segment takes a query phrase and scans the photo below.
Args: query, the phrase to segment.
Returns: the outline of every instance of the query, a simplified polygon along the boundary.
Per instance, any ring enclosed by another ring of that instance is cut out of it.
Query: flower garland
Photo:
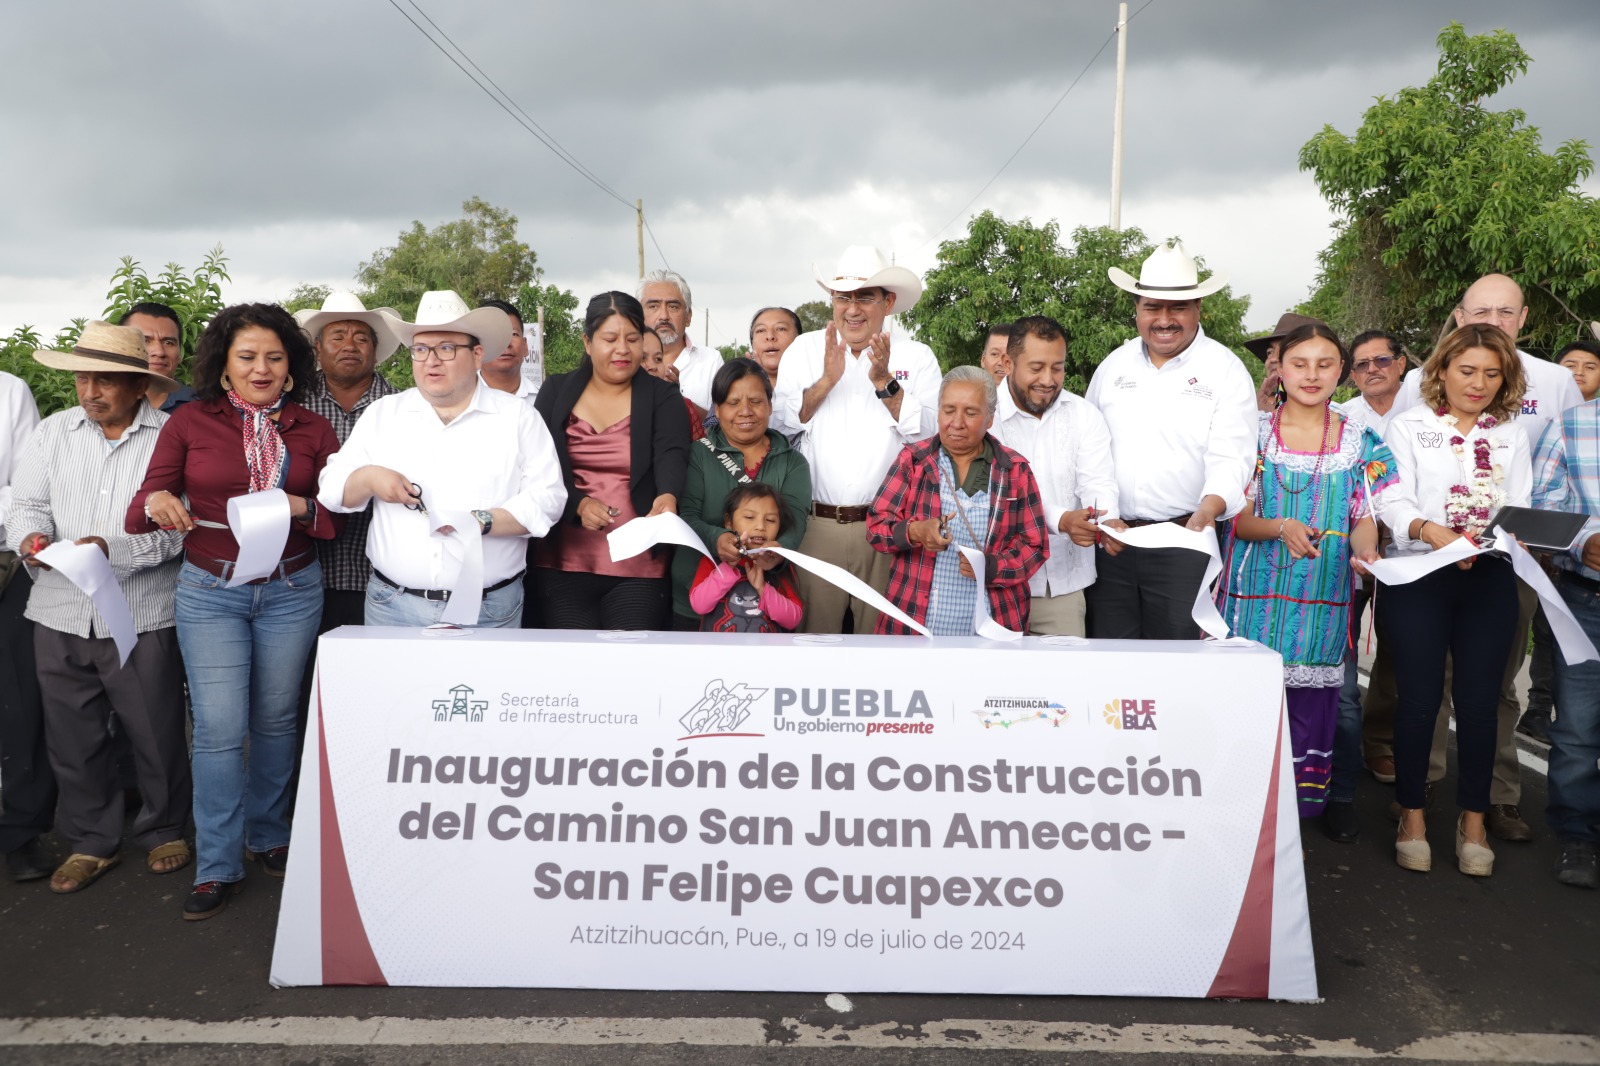
[[[1494,512],[1505,503],[1506,494],[1500,485],[1504,478],[1503,468],[1495,462],[1493,454],[1494,442],[1487,436],[1480,436],[1472,442],[1472,456],[1470,469],[1466,462],[1466,442],[1448,416],[1448,407],[1442,407],[1435,413],[1448,431],[1450,443],[1458,464],[1466,474],[1466,483],[1451,486],[1445,505],[1445,524],[1455,532],[1476,539],[1486,529]],[[1476,427],[1485,434],[1499,423],[1493,416],[1485,414],[1477,418]]]

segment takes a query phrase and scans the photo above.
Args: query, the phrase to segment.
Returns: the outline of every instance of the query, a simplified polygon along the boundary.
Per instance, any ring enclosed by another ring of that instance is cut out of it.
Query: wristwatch
[[[884,388],[875,390],[875,396],[880,399],[887,399],[893,397],[901,392],[901,387],[898,380],[892,378]]]
[[[480,532],[481,536],[488,536],[492,530],[493,524],[493,518],[492,511],[488,510],[474,510],[470,513],[476,519],[480,526]]]

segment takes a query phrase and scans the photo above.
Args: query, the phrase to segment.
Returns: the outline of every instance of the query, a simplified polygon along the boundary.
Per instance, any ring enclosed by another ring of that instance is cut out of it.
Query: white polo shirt
[[[504,508],[535,537],[543,536],[563,513],[567,494],[550,432],[530,404],[479,381],[469,407],[447,425],[416,387],[372,402],[339,452],[331,456],[320,477],[318,503],[333,511],[351,513],[367,506],[346,507],[343,502],[346,481],[354,471],[369,464],[391,468],[419,486],[431,517],[447,511]],[[376,569],[401,586],[422,589],[452,589],[459,575],[460,563],[447,538],[432,534],[429,518],[403,505],[374,500],[366,554]],[[524,570],[526,549],[524,537],[485,537],[482,542],[485,588]]]
[[[941,376],[937,358],[929,347],[897,332],[890,342],[889,370],[902,389],[898,420],[876,393],[870,378],[870,346],[855,356],[846,347],[844,373],[807,423],[799,421],[804,392],[823,376],[825,331],[812,331],[797,338],[783,355],[784,369],[774,397],[771,427],[786,436],[801,434],[799,448],[809,464],[815,502],[836,506],[870,505],[902,447],[930,437],[937,431],[937,404]]]
[[[1398,396],[1384,415],[1378,415],[1364,397],[1357,395],[1349,400],[1332,406],[1347,418],[1360,421],[1371,428],[1382,437],[1394,416],[1399,413]]]
[[[1534,357],[1518,349],[1527,385],[1516,421],[1523,425],[1529,441],[1536,443],[1549,423],[1567,410],[1584,402],[1571,372],[1558,364]],[[1416,367],[1406,375],[1391,411],[1391,417],[1421,404],[1420,386],[1422,370]]]
[[[1257,407],[1254,383],[1236,353],[1206,336],[1202,328],[1188,348],[1157,369],[1148,357],[1142,339],[1136,336],[1108,355],[1095,372],[1085,398],[1103,413],[1110,433],[1121,519],[1163,520],[1195,511],[1204,496],[1216,495],[1225,502],[1224,518],[1234,516],[1244,505],[1244,492],[1257,460]]]

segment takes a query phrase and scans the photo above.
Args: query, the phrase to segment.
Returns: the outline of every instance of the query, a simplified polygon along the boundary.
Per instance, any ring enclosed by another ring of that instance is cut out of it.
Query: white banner
[[[1214,585],[1221,572],[1219,542],[1214,524],[1208,525],[1203,532],[1195,532],[1173,522],[1157,522],[1148,525],[1121,530],[1106,526],[1101,527],[1101,533],[1136,548],[1181,548],[1199,552],[1208,556],[1207,566],[1197,592],[1192,614],[1194,621],[1208,635],[1219,640],[1228,638],[1229,629],[1217,608],[1214,598]]]
[[[648,633],[621,645],[598,633],[474,630],[445,645],[411,630],[345,629],[321,638],[318,679],[272,969],[274,985],[358,984],[1218,996],[1309,1000],[1317,997],[1278,655],[1260,647],[1220,648],[1197,641],[1055,647],[1035,637],[1003,645],[975,638],[844,637],[822,648],[800,636]]]
[[[237,559],[226,587],[236,587],[273,574],[279,567],[291,520],[291,510],[287,495],[282,489],[275,488],[231,498],[227,502],[228,525],[238,545]]]

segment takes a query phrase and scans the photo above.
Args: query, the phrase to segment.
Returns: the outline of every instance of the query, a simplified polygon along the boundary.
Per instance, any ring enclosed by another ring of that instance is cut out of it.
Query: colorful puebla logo
[[[1069,710],[1058,702],[1040,699],[991,698],[985,700],[984,709],[973,711],[985,729],[996,728],[1008,729],[1015,725],[1038,722],[1049,722],[1053,728],[1058,728],[1069,719]]]
[[[471,699],[474,691],[470,686],[458,685],[449,689],[449,698],[432,700],[432,706],[435,721],[452,721],[457,719],[473,722],[482,722],[489,705],[488,701]]]
[[[1153,730],[1157,728],[1155,717],[1155,700],[1113,699],[1104,705],[1103,715],[1105,723],[1119,730]]]
[[[750,716],[753,703],[769,690],[762,688],[751,688],[740,682],[729,687],[720,678],[707,683],[703,697],[679,718],[679,722],[687,735],[681,739],[711,736],[760,736],[765,734],[736,732]]]

